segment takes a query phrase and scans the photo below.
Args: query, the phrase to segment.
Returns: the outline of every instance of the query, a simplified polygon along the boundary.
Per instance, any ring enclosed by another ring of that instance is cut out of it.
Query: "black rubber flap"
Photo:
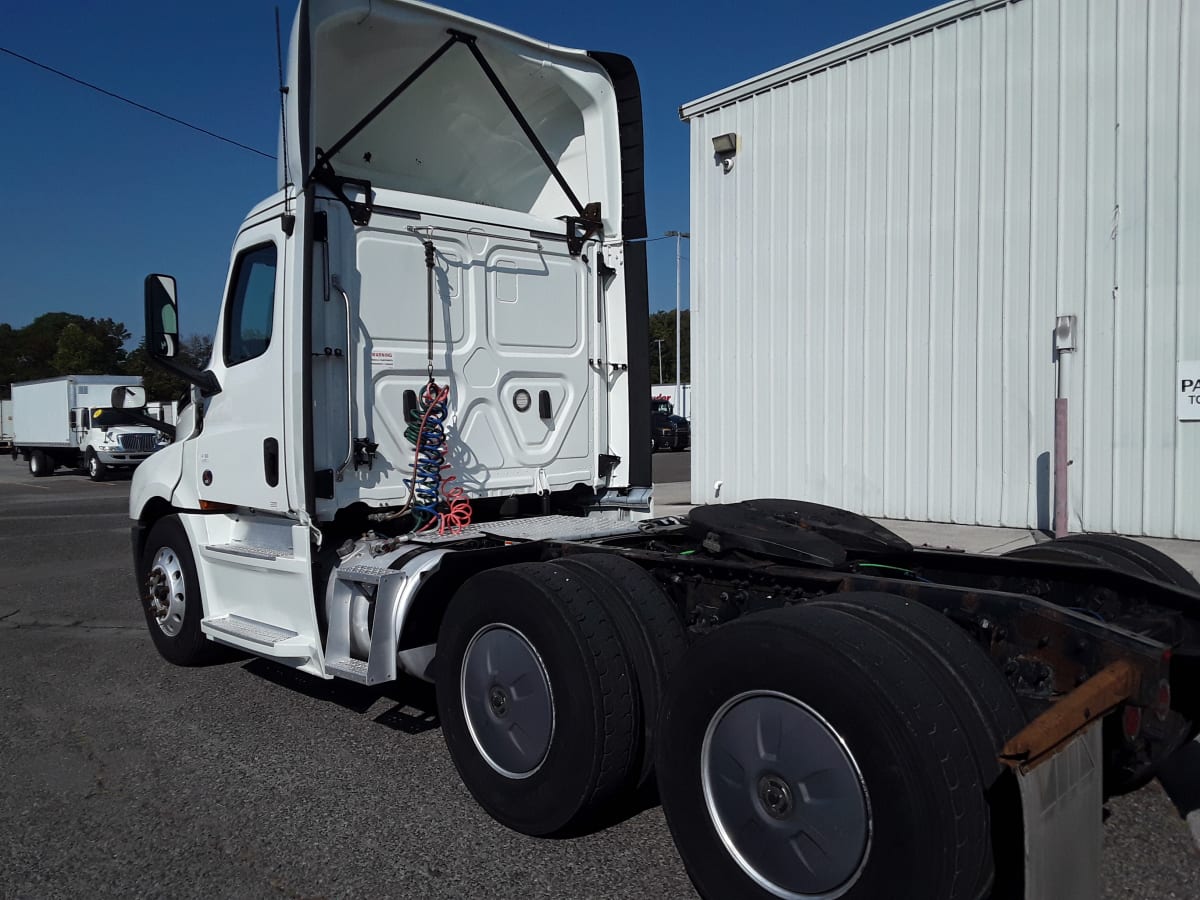
[[[867,517],[834,507],[803,501],[780,499],[756,499],[740,504],[766,517],[815,532],[838,544],[851,553],[911,553],[913,548],[909,542]]]
[[[846,561],[846,553],[842,546],[787,516],[770,515],[752,507],[750,502],[732,504],[699,506],[689,513],[689,530],[710,552],[719,553],[740,550],[778,560],[835,569]]]

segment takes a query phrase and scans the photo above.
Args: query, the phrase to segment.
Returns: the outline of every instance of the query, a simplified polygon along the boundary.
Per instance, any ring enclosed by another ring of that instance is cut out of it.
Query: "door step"
[[[342,657],[340,658],[330,658],[325,660],[325,671],[329,674],[362,684],[367,684],[368,676],[368,661]]]
[[[229,543],[217,545],[206,545],[203,550],[234,556],[263,560],[291,559],[295,558],[291,552],[276,548],[260,547],[242,543]]]
[[[360,564],[341,567],[337,570],[337,578],[342,581],[370,585],[378,585],[385,576],[397,574],[396,570],[380,567]]]
[[[202,631],[215,637],[229,637],[266,647],[273,648],[286,641],[299,637],[296,632],[235,615],[228,615],[217,618],[202,619],[201,623]]]

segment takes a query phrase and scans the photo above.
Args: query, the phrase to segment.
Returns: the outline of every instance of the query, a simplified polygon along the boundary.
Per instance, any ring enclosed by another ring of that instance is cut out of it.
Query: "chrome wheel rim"
[[[545,761],[553,736],[555,723],[552,690],[542,659],[532,644],[520,631],[505,625],[489,625],[479,630],[470,641],[463,658],[460,682],[460,697],[468,730],[480,755],[494,770],[508,778],[523,779],[532,776]]]
[[[147,577],[148,601],[150,611],[162,632],[171,637],[177,636],[182,629],[186,606],[186,587],[180,557],[171,547],[162,547],[156,553]]]
[[[768,691],[753,691],[737,695],[723,704],[711,718],[701,748],[701,771],[706,808],[726,849],[751,879],[764,890],[786,900],[832,900],[845,894],[857,881],[868,857],[872,828],[869,799],[859,766],[841,736],[817,711],[789,695]]]
[[[99,465],[97,457],[93,456],[89,458],[89,474],[94,477],[98,474],[99,469]]]

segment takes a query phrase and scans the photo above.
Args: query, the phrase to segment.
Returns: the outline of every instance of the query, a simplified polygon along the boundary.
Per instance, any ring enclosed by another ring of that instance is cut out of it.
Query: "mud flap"
[[[1200,851],[1200,735],[1178,750],[1160,766],[1158,774],[1159,781],[1189,827],[1192,840]]]
[[[1017,770],[1021,798],[1024,829],[1026,900],[1090,900],[1102,896],[1100,868],[1103,838],[1102,805],[1102,753],[1101,720],[1076,736],[1052,757],[1027,772]]]

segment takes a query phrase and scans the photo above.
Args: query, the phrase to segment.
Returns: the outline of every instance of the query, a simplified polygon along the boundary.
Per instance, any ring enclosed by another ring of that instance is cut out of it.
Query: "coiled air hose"
[[[431,239],[424,242],[427,273],[428,324],[427,343],[427,366],[429,379],[412,412],[404,435],[415,447],[413,477],[404,481],[410,491],[410,506],[414,521],[414,531],[425,531],[437,525],[439,534],[459,532],[470,524],[473,510],[462,486],[449,487],[457,478],[443,473],[450,467],[446,460],[449,447],[446,424],[449,413],[450,386],[439,387],[433,376],[433,274],[436,253]]]

